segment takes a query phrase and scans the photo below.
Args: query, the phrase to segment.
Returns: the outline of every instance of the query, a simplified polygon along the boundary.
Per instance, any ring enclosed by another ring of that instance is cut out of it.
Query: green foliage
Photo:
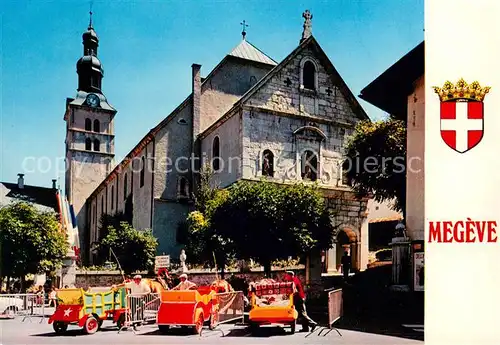
[[[331,223],[330,214],[325,204],[323,195],[317,186],[300,184],[290,185],[282,185],[265,181],[255,182],[241,181],[230,187],[230,192],[226,201],[217,208],[211,218],[211,225],[217,232],[237,249],[238,257],[244,259],[253,259],[263,264],[268,272],[271,262],[275,260],[286,259],[290,256],[302,255],[312,251],[330,247],[332,242],[334,228]]]
[[[115,215],[103,214],[101,216],[99,227],[99,237],[98,241],[92,244],[93,249],[96,256],[93,262],[98,266],[104,266],[105,262],[110,261],[114,261],[114,258],[112,257],[108,246],[100,246],[98,245],[100,241],[107,237],[110,228],[119,229],[122,222],[131,223],[131,219],[126,215],[122,212],[117,212]]]
[[[364,121],[358,123],[352,136],[348,141],[345,147],[346,157],[349,164],[346,174],[352,183],[352,187],[359,196],[373,195],[376,201],[382,202],[395,200],[394,209],[404,212],[406,197],[406,126],[403,121],[392,119],[375,122]]]
[[[195,210],[188,215],[186,224],[187,226],[186,245],[185,249],[190,261],[196,264],[202,264],[206,266],[214,266],[214,255],[218,267],[224,269],[225,265],[234,255],[234,246],[219,234],[216,229],[212,226],[211,219],[216,209],[228,198],[228,191],[219,189],[217,185],[214,185],[212,179],[213,173],[209,163],[202,167],[199,176],[199,184],[194,195],[195,201]],[[179,224],[180,228],[184,224]]]
[[[69,247],[65,233],[60,229],[60,225],[54,212],[46,212],[40,211],[32,204],[25,202],[20,202],[0,208],[0,237],[2,272],[2,276],[23,277],[27,274],[43,273],[52,271],[62,266],[62,261],[66,255]]]
[[[106,234],[99,242],[95,244],[95,250],[102,252],[109,252],[110,247],[117,257],[122,268],[125,273],[129,274],[135,271],[149,270],[153,269],[158,242],[150,230],[138,231],[126,222],[120,222],[118,226],[109,225]],[[115,261],[113,256],[111,261]]]

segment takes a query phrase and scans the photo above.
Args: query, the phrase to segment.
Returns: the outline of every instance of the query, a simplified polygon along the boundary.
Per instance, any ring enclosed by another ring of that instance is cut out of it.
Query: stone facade
[[[271,69],[271,66],[265,64],[255,63],[228,56],[206,79],[201,88],[201,117],[202,121],[200,129],[202,133],[213,124],[233,106],[236,101],[246,92]]]
[[[131,212],[134,227],[138,229],[152,228],[154,234],[159,240],[158,252],[178,257],[181,246],[177,239],[177,229],[192,208],[191,192],[194,188],[195,173],[190,158],[193,153],[204,162],[214,159],[214,141],[218,141],[218,154],[221,169],[213,177],[222,188],[242,179],[258,179],[262,178],[264,151],[272,153],[274,171],[270,179],[283,183],[303,181],[305,165],[304,154],[312,151],[317,158],[317,181],[324,191],[330,207],[338,210],[334,223],[342,231],[356,234],[346,245],[350,247],[357,268],[366,268],[367,252],[366,200],[355,200],[342,180],[342,150],[345,138],[351,133],[357,121],[367,118],[313,37],[309,37],[279,65],[254,61],[254,57],[236,57],[230,54],[204,79],[200,78],[200,65],[192,64],[192,94],[156,127],[150,131],[122,162],[106,177],[87,200],[90,210],[89,229],[91,242],[99,239],[99,220],[102,213]],[[338,258],[344,247],[329,251],[329,270],[336,271]],[[127,198],[131,196],[132,208],[127,209]],[[147,168],[143,179],[141,169],[145,163]],[[350,199],[339,207],[338,201]],[[246,49],[251,46],[244,42]]]

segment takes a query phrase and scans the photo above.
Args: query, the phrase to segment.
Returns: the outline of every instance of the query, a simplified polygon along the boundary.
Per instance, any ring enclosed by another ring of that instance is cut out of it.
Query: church
[[[102,214],[125,213],[135,229],[151,229],[159,242],[158,252],[177,258],[183,246],[178,237],[178,229],[193,207],[192,193],[195,188],[200,165],[210,164],[214,172],[212,181],[224,189],[239,180],[259,180],[263,178],[280,183],[318,183],[330,207],[338,210],[332,222],[338,230],[334,247],[328,250],[324,257],[325,270],[332,273],[339,271],[343,250],[350,250],[354,269],[366,269],[368,257],[368,199],[356,199],[343,173],[343,146],[357,122],[369,118],[312,34],[312,14],[305,10],[302,35],[297,37],[298,45],[279,63],[248,41],[244,29],[242,40],[203,78],[202,66],[196,63],[191,64],[192,90],[185,100],[144,136],[118,164],[114,160],[114,123],[117,111],[106,98],[102,84],[103,66],[98,57],[99,40],[91,21],[83,37],[83,55],[77,62],[78,86],[76,97],[67,99],[64,117],[66,124],[66,193],[75,210],[80,231],[82,260],[90,265],[94,259],[90,246],[99,239],[100,221]]]

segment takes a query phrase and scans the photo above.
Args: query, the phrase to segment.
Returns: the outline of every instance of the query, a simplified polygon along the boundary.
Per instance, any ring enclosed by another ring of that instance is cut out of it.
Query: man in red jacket
[[[294,304],[296,309],[299,314],[299,318],[301,319],[302,327],[302,332],[308,332],[310,326],[312,332],[317,327],[317,323],[310,318],[307,314],[306,308],[305,301],[306,296],[303,288],[299,278],[295,276],[294,271],[287,271],[285,274],[285,281],[292,281],[294,284],[296,289],[296,293],[294,293]]]

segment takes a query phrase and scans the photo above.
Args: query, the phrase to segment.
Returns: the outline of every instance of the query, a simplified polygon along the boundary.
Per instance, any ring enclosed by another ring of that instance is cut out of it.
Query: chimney
[[[192,64],[192,90],[193,104],[192,110],[193,114],[192,118],[192,122],[193,142],[198,134],[200,133],[200,127],[201,123],[200,114],[200,109],[201,87],[201,77],[200,73],[201,65],[197,64]]]
[[[56,179],[52,179],[52,189],[57,189],[56,186],[57,179],[56,181]]]
[[[18,187],[19,189],[23,189],[24,187],[24,174],[20,173],[18,175]]]

